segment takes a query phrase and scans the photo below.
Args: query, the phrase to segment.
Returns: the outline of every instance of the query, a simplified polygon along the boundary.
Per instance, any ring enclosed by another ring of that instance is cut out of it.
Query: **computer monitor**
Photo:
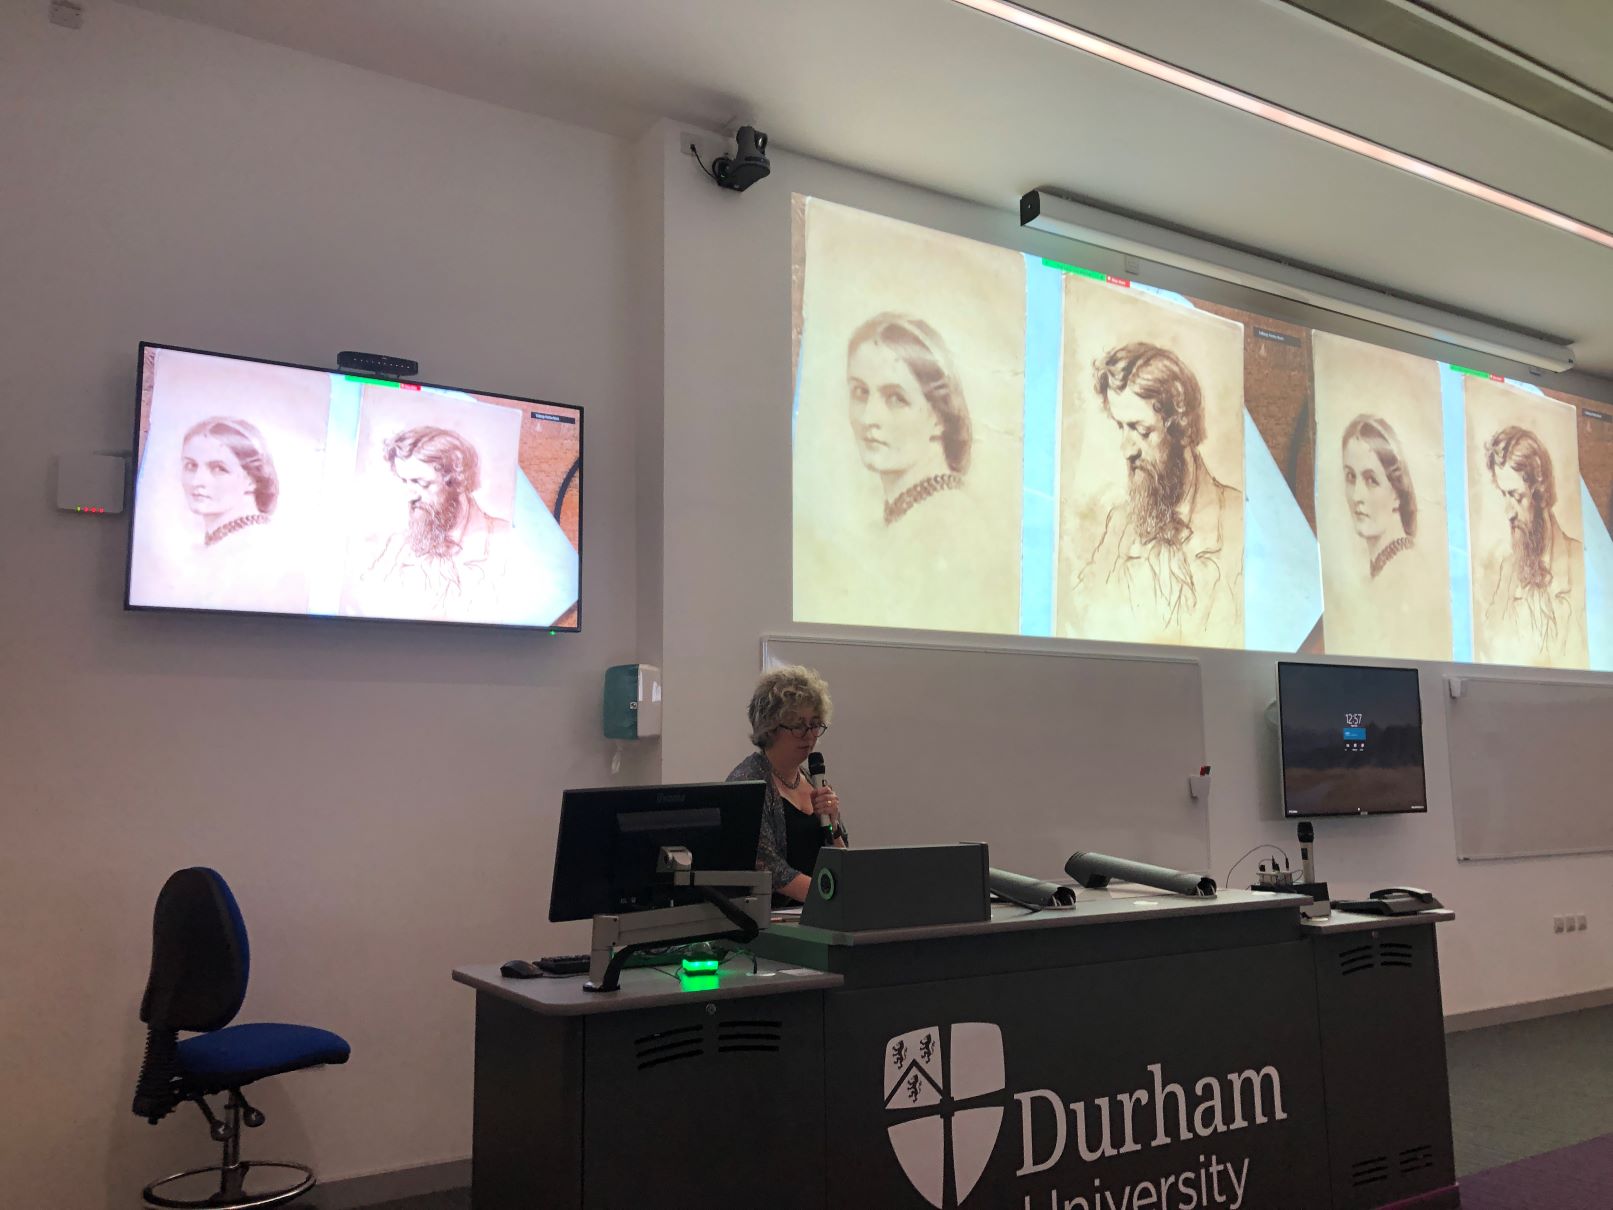
[[[1419,677],[1417,669],[1286,662],[1278,663],[1278,712],[1284,810],[1287,817],[1306,817],[1424,812],[1427,808]]]
[[[765,781],[744,781],[566,790],[563,796],[549,915],[550,921],[582,920],[599,914],[629,912],[699,902],[700,894],[688,886],[675,888],[656,870],[661,849],[669,845],[690,849],[695,871],[750,871],[756,868],[757,845],[766,790]]]

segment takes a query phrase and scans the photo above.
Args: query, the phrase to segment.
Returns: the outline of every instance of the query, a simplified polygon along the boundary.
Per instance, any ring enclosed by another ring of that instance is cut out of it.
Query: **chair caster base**
[[[146,1205],[164,1210],[259,1210],[288,1203],[314,1187],[316,1180],[312,1170],[305,1165],[282,1162],[243,1162],[230,1167],[215,1165],[187,1170],[159,1180],[145,1187],[143,1194]],[[165,1196],[161,1191],[164,1187],[208,1173],[217,1173],[220,1183],[217,1191],[203,1198],[182,1199]],[[249,1172],[268,1169],[279,1170],[299,1177],[296,1183],[260,1193],[244,1191]]]

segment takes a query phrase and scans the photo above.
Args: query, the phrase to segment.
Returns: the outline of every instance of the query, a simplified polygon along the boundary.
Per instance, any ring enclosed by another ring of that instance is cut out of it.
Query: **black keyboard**
[[[547,974],[555,976],[564,976],[585,974],[590,970],[591,959],[589,954],[578,954],[542,957],[536,961],[536,965]]]

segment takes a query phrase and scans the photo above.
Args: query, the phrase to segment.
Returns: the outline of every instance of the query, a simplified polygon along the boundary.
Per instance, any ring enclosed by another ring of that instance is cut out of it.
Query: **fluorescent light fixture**
[[[1146,259],[1323,309],[1555,372],[1568,371],[1575,363],[1571,347],[1456,314],[1389,293],[1290,265],[1040,190],[1031,190],[1021,200],[1021,225]]]
[[[1613,233],[1526,199],[1249,94],[1100,37],[1007,0],[953,0],[963,6],[1010,23],[1025,30],[1335,146],[1433,182],[1463,194],[1613,249]]]

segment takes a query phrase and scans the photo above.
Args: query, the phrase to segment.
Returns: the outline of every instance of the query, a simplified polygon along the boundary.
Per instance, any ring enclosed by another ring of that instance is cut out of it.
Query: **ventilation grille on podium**
[[[717,1027],[717,1048],[719,1053],[740,1052],[776,1052],[780,1050],[782,1035],[782,1024],[776,1020],[721,1021]]]
[[[1358,1188],[1389,1180],[1391,1173],[1391,1165],[1388,1156],[1376,1156],[1351,1164],[1351,1185]]]
[[[699,1059],[708,1053],[708,1032],[705,1023],[661,1031],[634,1039],[635,1058],[639,1071],[682,1060]],[[781,1049],[783,1028],[779,1020],[752,1019],[715,1022],[715,1052],[719,1054],[750,1052],[777,1052]]]
[[[1351,1183],[1353,1187],[1359,1188],[1387,1181],[1397,1174],[1403,1177],[1435,1166],[1433,1145],[1425,1144],[1399,1151],[1394,1164],[1387,1155],[1375,1156],[1355,1162],[1351,1167]]]
[[[1380,967],[1413,968],[1413,946],[1407,942],[1379,938],[1375,940],[1341,949],[1339,953],[1340,973],[1347,976]]]
[[[638,1066],[641,1070],[680,1060],[700,1058],[705,1052],[705,1025],[693,1025],[663,1031],[635,1039],[634,1044]]]
[[[1407,1175],[1415,1172],[1434,1167],[1434,1149],[1431,1143],[1403,1150],[1399,1155],[1399,1167],[1401,1175]]]

